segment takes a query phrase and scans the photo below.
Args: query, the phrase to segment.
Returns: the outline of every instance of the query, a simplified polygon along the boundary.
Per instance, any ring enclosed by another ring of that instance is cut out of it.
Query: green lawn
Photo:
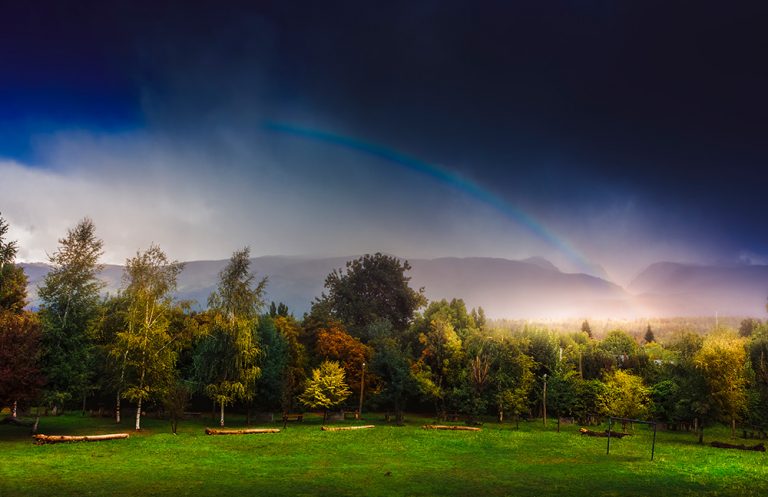
[[[210,420],[182,421],[179,436],[173,436],[168,421],[144,420],[145,430],[127,440],[34,446],[26,429],[0,424],[0,497],[45,495],[110,496],[166,495],[295,496],[311,495],[346,496],[379,495],[501,496],[702,495],[765,495],[768,491],[767,453],[717,449],[696,444],[693,434],[659,432],[655,460],[650,462],[650,434],[645,427],[637,427],[635,436],[612,441],[611,455],[605,453],[605,439],[579,436],[577,426],[566,426],[557,434],[551,424],[545,431],[540,422],[521,423],[519,430],[508,424],[486,423],[481,432],[422,431],[420,425],[434,420],[411,418],[405,427],[388,426],[375,414],[363,422],[377,424],[376,429],[339,432],[321,432],[319,419],[311,417],[278,434],[230,436],[206,436],[202,429],[215,424]],[[49,434],[95,434],[130,430],[130,419],[118,427],[108,420],[71,415],[41,418],[39,432]],[[710,430],[706,439],[728,441],[726,430]],[[231,427],[242,426],[244,420],[233,417]]]

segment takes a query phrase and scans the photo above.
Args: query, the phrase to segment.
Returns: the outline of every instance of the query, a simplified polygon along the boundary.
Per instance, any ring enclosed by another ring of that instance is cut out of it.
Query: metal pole
[[[546,372],[543,376],[544,381],[543,390],[543,422],[544,426],[546,426],[547,418],[546,403],[547,385],[547,375]]]
[[[365,366],[366,366],[365,362],[363,362],[362,367],[361,381],[360,392],[360,396],[358,414],[359,418],[363,417],[362,416],[363,394],[364,396],[364,386]]]
[[[655,445],[657,426],[655,422],[653,425],[654,430],[653,434],[652,451],[651,459],[653,462],[655,450]]]
[[[608,433],[607,438],[607,449],[606,454],[608,455],[610,451],[610,443],[612,427],[613,418],[609,417]]]

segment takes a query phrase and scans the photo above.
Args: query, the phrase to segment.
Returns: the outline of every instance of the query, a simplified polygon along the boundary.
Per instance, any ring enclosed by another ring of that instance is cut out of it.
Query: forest
[[[730,427],[732,435],[748,431],[765,438],[768,424],[768,325],[755,317],[742,320],[737,330],[718,326],[703,333],[685,329],[667,333],[649,326],[639,338],[619,328],[595,337],[586,319],[577,330],[564,331],[535,326],[510,328],[486,319],[482,308],[467,309],[462,299],[427,302],[422,290],[409,287],[409,263],[380,253],[365,255],[330,273],[309,312],[298,318],[284,304],[264,301],[269,280],[250,273],[248,247],[236,250],[220,275],[217,289],[202,306],[172,298],[182,264],[169,258],[156,244],[126,260],[122,289],[115,295],[104,295],[98,276],[104,249],[92,220],[85,218],[65,234],[50,257],[52,268],[39,289],[40,307],[28,309],[26,275],[15,262],[19,244],[8,239],[9,224],[0,216],[0,408],[8,408],[11,419],[39,406],[52,415],[76,409],[121,418],[132,416],[139,431],[144,413],[159,413],[177,422],[189,410],[214,409],[222,427],[230,410],[251,414],[364,409],[390,413],[400,423],[405,411],[429,412],[441,419],[460,418],[471,424],[490,419],[515,422],[538,417],[597,425],[606,416],[653,420],[673,430],[696,431],[701,442],[706,427],[719,422]]]

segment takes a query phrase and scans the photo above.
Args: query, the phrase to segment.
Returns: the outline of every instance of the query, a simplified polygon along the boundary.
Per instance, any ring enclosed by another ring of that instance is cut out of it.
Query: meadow
[[[637,426],[633,436],[611,442],[611,453],[606,455],[606,439],[580,436],[577,425],[564,425],[558,434],[552,422],[545,428],[540,420],[520,423],[519,427],[487,421],[480,432],[423,431],[421,425],[435,420],[410,415],[402,427],[385,423],[381,415],[369,414],[366,420],[337,422],[333,425],[376,424],[376,429],[335,432],[320,431],[321,419],[312,415],[277,434],[223,436],[205,436],[204,427],[216,425],[210,418],[181,422],[178,435],[171,434],[169,421],[146,419],[142,432],[131,433],[129,419],[116,426],[112,420],[71,415],[41,418],[39,432],[47,434],[86,434],[130,432],[128,440],[35,446],[27,429],[0,424],[0,447],[4,453],[0,469],[0,497],[50,495],[64,496],[213,495],[336,496],[433,496],[504,495],[527,496],[566,495],[573,496],[722,495],[764,495],[768,490],[767,453],[719,449],[697,444],[693,433],[658,432],[655,460],[650,461],[651,435],[646,427]],[[725,427],[708,429],[705,440],[729,441]],[[232,416],[228,427],[244,426],[244,419]],[[259,426],[281,427],[281,423],[264,423]]]

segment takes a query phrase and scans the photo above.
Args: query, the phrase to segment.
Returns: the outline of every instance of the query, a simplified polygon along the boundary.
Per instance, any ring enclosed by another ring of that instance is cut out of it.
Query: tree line
[[[429,410],[441,418],[463,415],[471,422],[493,414],[500,421],[536,417],[571,418],[588,425],[605,416],[657,420],[673,428],[697,431],[701,440],[705,425],[721,422],[765,433],[768,423],[768,325],[756,319],[745,320],[739,330],[715,329],[708,333],[676,332],[659,344],[649,324],[641,341],[621,330],[610,331],[601,339],[594,338],[588,322],[567,334],[529,326],[513,331],[490,325],[481,308],[468,310],[461,299],[428,302],[423,291],[409,287],[409,262],[381,254],[365,255],[326,276],[324,291],[300,319],[283,304],[264,302],[268,279],[251,274],[249,248],[234,251],[203,311],[191,302],[173,300],[173,295],[183,264],[171,260],[156,244],[127,259],[120,292],[104,296],[98,277],[103,247],[92,221],[84,218],[62,238],[50,258],[51,269],[39,287],[40,308],[35,312],[27,310],[26,275],[15,262],[18,245],[7,239],[8,225],[0,216],[0,407],[10,407],[13,415],[31,405],[43,405],[53,413],[68,409],[99,405],[120,420],[124,403],[129,402],[137,431],[144,410],[163,410],[176,423],[191,401],[215,406],[222,426],[228,409],[291,412],[352,406],[388,411],[401,423],[405,409]]]

